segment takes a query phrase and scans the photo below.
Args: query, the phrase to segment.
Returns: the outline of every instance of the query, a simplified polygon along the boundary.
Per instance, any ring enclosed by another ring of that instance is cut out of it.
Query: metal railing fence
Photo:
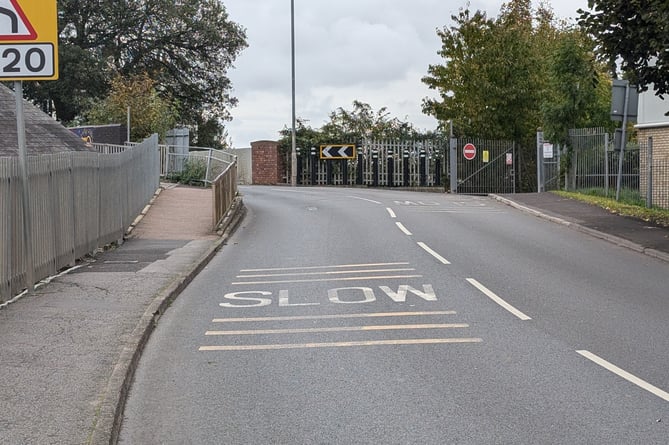
[[[220,174],[212,181],[213,211],[213,229],[216,229],[232,206],[237,194],[237,163],[236,161],[231,164]]]
[[[39,280],[48,277],[99,247],[121,239],[127,229],[151,198],[159,186],[159,161],[158,140],[155,135],[138,145],[118,146],[114,151],[100,148],[100,152],[69,152],[28,157],[28,170],[30,201],[31,232],[34,279]],[[27,283],[28,269],[24,246],[22,184],[17,158],[0,158],[0,304],[34,283]]]
[[[647,207],[660,207],[669,209],[669,159],[665,156],[653,155],[652,144],[649,140],[642,140],[637,143],[628,143],[625,148],[621,166],[620,162],[621,151],[614,148],[613,139],[603,128],[569,130],[572,149],[572,163],[567,182],[567,189],[575,191],[580,191],[596,189],[601,191],[604,196],[616,196],[620,170],[621,191],[635,199],[645,199]]]
[[[159,145],[161,170],[160,173],[161,177],[171,177],[178,178],[186,174],[193,175],[206,184],[210,184],[231,165],[236,163],[237,159],[235,155],[225,151],[208,148],[196,147],[188,147],[188,151],[184,153],[184,147],[168,145]]]
[[[316,147],[307,150],[298,148],[298,163],[297,180],[300,185],[359,185],[377,187],[443,187],[447,175],[448,155],[448,141],[437,138],[417,140],[377,140],[365,139],[360,146],[356,147],[356,155],[354,159],[343,159],[329,160],[320,158],[320,149]],[[286,165],[290,165],[290,153],[287,153]],[[287,174],[287,180],[292,176]]]

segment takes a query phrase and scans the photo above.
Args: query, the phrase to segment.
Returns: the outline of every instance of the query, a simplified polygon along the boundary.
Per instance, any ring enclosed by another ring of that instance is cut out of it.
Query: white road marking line
[[[268,284],[300,283],[319,282],[348,281],[392,279],[409,278],[422,278],[422,275],[391,275],[389,276],[367,276],[357,277],[337,278],[315,279],[285,280],[254,281],[244,282],[232,282],[231,285],[245,285]]]
[[[291,273],[269,274],[240,275],[235,278],[251,278],[270,277],[293,276],[304,276],[327,275],[337,275],[346,274],[363,273],[396,272],[400,272],[415,271],[415,268],[395,268],[391,269],[376,269],[354,270],[334,271],[312,272],[297,272]]]
[[[343,314],[315,315],[293,316],[265,317],[230,318],[219,318],[211,320],[214,323],[243,322],[285,321],[340,319],[367,318],[405,317],[416,316],[456,315],[456,311],[418,311],[416,312],[395,312],[373,313]]]
[[[313,333],[348,332],[371,331],[402,330],[439,329],[467,328],[470,325],[461,323],[454,323],[450,324],[424,324],[402,325],[382,325],[360,326],[331,327],[313,328],[279,329],[251,330],[227,331],[206,331],[205,336],[222,336],[245,335],[263,335],[286,334]]]
[[[360,197],[352,196],[348,196],[348,198],[351,198],[365,201],[376,204],[382,204],[382,203],[377,201]]]
[[[412,339],[390,340],[338,342],[324,343],[279,344],[249,345],[213,346],[201,346],[198,351],[237,351],[260,350],[296,349],[317,348],[351,347],[362,346],[407,345],[448,344],[467,343],[479,343],[483,340],[479,338],[443,338],[439,339]]]
[[[451,263],[432,249],[423,242],[418,242],[417,244],[428,253],[445,265],[447,265],[451,264]]]
[[[387,212],[389,213],[390,217],[394,219],[395,217],[396,219],[396,215],[394,211],[390,208],[386,208]]]
[[[517,317],[522,320],[531,320],[531,318],[508,303],[488,289],[476,280],[471,278],[467,278],[467,281],[499,305]]]
[[[390,263],[378,263],[356,264],[337,265],[321,266],[302,266],[298,267],[278,268],[247,269],[239,270],[243,273],[250,272],[279,271],[302,270],[328,269],[331,268],[335,269],[340,268],[373,267],[392,266],[409,265],[409,262],[394,262]]]
[[[576,352],[582,356],[601,366],[611,372],[638,386],[667,401],[669,401],[669,393],[668,393],[641,379],[629,373],[596,355],[586,350],[577,350]]]
[[[412,236],[412,233],[400,222],[396,222],[397,227],[405,234],[409,236]]]

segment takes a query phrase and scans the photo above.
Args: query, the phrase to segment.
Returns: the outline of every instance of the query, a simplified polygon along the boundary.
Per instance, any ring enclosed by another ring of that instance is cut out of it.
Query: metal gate
[[[537,135],[537,188],[538,192],[542,192],[555,190],[559,190],[561,185],[560,180],[560,171],[562,150],[560,144],[554,144],[544,139],[544,133],[538,130]]]
[[[400,141],[378,141],[366,140],[357,149],[355,159],[329,160],[320,159],[320,150],[315,147],[308,150],[298,149],[297,178],[298,184],[309,185],[362,185],[376,187],[443,187],[447,176],[447,141],[440,139],[428,139],[424,140]]]
[[[456,170],[458,174],[451,176],[451,192],[482,195],[493,193],[515,193],[515,143],[506,141],[495,141],[471,139],[451,139],[451,171]]]

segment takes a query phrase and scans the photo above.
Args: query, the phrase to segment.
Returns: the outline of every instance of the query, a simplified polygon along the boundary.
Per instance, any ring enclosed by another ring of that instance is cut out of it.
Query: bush
[[[184,167],[182,171],[177,180],[181,183],[186,184],[202,184],[206,178],[207,164],[205,160],[199,159],[189,159],[184,162]]]

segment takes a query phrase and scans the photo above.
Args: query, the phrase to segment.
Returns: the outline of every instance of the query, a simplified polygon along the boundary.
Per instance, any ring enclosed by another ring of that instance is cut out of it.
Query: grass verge
[[[591,193],[556,191],[555,193],[563,197],[577,200],[601,207],[612,213],[635,218],[664,227],[669,227],[669,210],[656,208],[646,208],[644,204],[638,199],[632,198],[628,200],[624,199],[620,201]]]

